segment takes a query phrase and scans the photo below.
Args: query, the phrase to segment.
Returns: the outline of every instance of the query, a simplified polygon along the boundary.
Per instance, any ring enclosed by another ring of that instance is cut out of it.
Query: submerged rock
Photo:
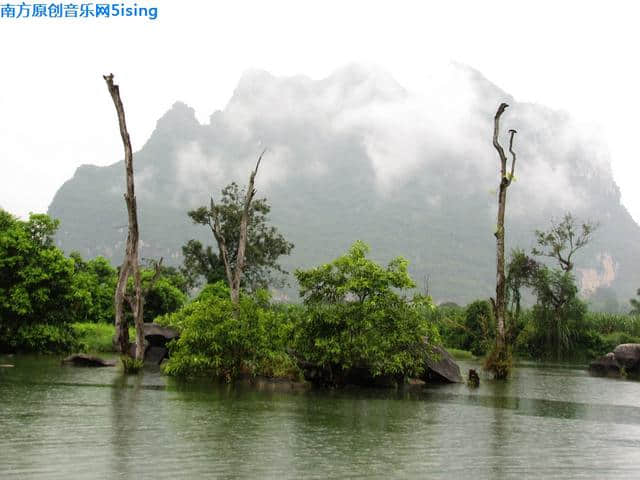
[[[425,371],[420,378],[428,383],[462,383],[463,381],[459,367],[451,355],[441,346],[434,345],[430,347],[432,355],[426,362]]]
[[[598,375],[615,376],[619,376],[621,372],[621,366],[618,362],[614,353],[611,352],[597,359],[590,363],[589,370],[593,373]]]
[[[618,376],[625,374],[631,374],[635,375],[640,374],[640,344],[635,344],[629,343],[619,345],[611,352],[591,362],[589,368],[590,372],[597,375]]]
[[[160,365],[165,358],[168,358],[168,351],[165,347],[157,346],[151,346],[146,350],[144,359],[146,363],[156,365]]]
[[[634,372],[640,370],[640,344],[635,344],[629,343],[619,345],[614,349],[613,354],[617,362],[628,372]]]
[[[74,354],[67,357],[62,362],[66,364],[71,364],[75,366],[90,367],[112,367],[116,365],[116,360],[106,360],[99,357],[85,354]]]

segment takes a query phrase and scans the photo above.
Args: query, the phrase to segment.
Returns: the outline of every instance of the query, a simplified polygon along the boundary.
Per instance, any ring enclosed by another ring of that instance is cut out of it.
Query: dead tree
[[[510,172],[507,171],[507,157],[504,150],[499,141],[499,129],[500,118],[508,106],[506,103],[502,103],[495,114],[494,122],[493,145],[499,154],[500,164],[500,179],[498,199],[497,225],[495,233],[496,240],[497,266],[496,298],[493,302],[496,325],[496,349],[499,356],[505,351],[506,343],[505,325],[506,309],[505,253],[505,231],[504,222],[507,190],[513,181],[516,159],[516,155],[513,149],[513,141],[516,130],[509,130],[509,152],[512,157]]]
[[[215,205],[213,198],[211,198],[210,210],[211,214],[208,220],[209,226],[219,247],[219,254],[224,266],[228,284],[229,284],[232,303],[237,306],[239,301],[240,288],[245,264],[245,256],[251,203],[255,195],[256,191],[254,187],[256,174],[257,174],[261,161],[266,151],[265,149],[259,156],[255,168],[251,173],[249,179],[249,183],[246,191],[242,215],[240,225],[238,246],[235,261],[235,266],[231,265],[230,257],[226,241],[222,232],[220,217]]]
[[[113,81],[113,74],[103,76],[106,82],[117,112],[120,132],[123,143],[125,156],[126,190],[124,196],[128,213],[128,232],[124,259],[120,271],[114,299],[115,311],[116,344],[121,354],[126,354],[129,350],[128,324],[124,312],[124,304],[129,275],[133,275],[134,283],[134,297],[128,299],[132,311],[136,329],[136,359],[143,359],[144,353],[143,310],[144,305],[138,252],[139,238],[139,232],[134,184],[133,161],[132,147],[126,125],[124,110],[120,95],[119,88]]]

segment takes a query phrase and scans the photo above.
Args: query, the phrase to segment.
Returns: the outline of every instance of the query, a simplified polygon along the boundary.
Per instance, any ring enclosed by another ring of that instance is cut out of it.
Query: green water
[[[0,368],[0,479],[179,478],[487,478],[640,478],[640,382],[590,377],[584,370],[559,366],[521,365],[509,383],[498,383],[483,379],[477,391],[460,384],[405,392],[379,390],[317,391],[273,391],[266,389],[179,383],[151,370],[139,376],[125,377],[115,368],[90,369],[60,366],[57,357],[0,356],[0,364],[13,363],[15,368]],[[474,364],[461,363],[463,373]]]

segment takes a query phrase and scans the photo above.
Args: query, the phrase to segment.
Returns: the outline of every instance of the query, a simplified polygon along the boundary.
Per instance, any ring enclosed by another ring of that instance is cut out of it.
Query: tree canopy
[[[286,273],[277,262],[280,256],[289,254],[294,246],[273,226],[268,224],[268,216],[270,209],[266,198],[252,200],[250,207],[247,234],[246,257],[243,278],[243,287],[253,291],[265,287],[274,280],[274,273]],[[208,226],[213,229],[215,218],[219,219],[221,232],[225,241],[231,267],[235,269],[240,236],[240,226],[244,205],[245,191],[234,182],[222,189],[221,200],[208,206],[202,206],[188,212],[189,217],[197,224]],[[224,265],[219,254],[210,246],[204,247],[200,241],[191,240],[183,247],[184,263],[182,269],[191,286],[195,286],[203,277],[208,284],[226,279]]]

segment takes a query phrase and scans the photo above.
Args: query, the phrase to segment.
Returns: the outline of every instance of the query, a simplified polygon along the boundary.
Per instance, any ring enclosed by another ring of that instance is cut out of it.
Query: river
[[[582,368],[563,365],[520,364],[509,382],[496,382],[482,377],[480,388],[473,390],[464,385],[448,385],[405,391],[348,389],[344,390],[293,390],[178,382],[150,369],[137,376],[125,376],[116,368],[80,368],[61,365],[57,356],[0,356],[0,364],[14,364],[14,368],[0,368],[0,475],[1,479],[214,478],[444,478],[503,479],[544,478],[640,478],[640,382],[592,377]],[[460,362],[463,373],[478,364]]]

